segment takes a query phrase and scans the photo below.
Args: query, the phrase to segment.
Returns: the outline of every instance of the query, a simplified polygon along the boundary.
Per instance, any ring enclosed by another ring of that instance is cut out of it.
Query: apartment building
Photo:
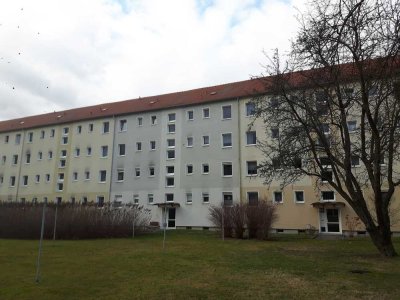
[[[276,231],[295,232],[312,226],[326,233],[340,234],[347,230],[346,216],[356,216],[349,205],[327,185],[317,188],[315,180],[305,177],[281,191],[278,181],[266,186],[257,173],[257,164],[263,160],[263,155],[257,146],[258,140],[275,139],[276,133],[259,120],[253,122],[254,105],[251,101],[253,95],[268,92],[257,79],[181,92],[93,106],[0,122],[0,201],[62,201],[82,203],[93,202],[102,206],[106,201],[118,206],[125,204],[139,204],[151,210],[152,220],[161,224],[166,216],[167,228],[212,227],[208,218],[210,205],[229,204],[241,201],[255,204],[262,198],[276,203],[279,218],[275,225]],[[400,231],[400,227],[394,224],[393,231]]]

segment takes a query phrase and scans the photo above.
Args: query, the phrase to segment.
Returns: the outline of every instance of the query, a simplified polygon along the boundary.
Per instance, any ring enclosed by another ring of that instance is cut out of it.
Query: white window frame
[[[325,190],[327,191],[321,191],[321,202],[336,202],[336,195],[334,191],[330,190]],[[325,200],[323,197],[323,193],[325,192],[332,192],[333,194],[333,199],[331,199]]]
[[[193,202],[193,194],[191,192],[187,192],[186,195],[186,204],[192,204]]]
[[[209,192],[202,192],[202,203],[207,204],[211,203],[210,202],[210,196]],[[205,201],[205,198],[207,198],[207,201]]]
[[[207,147],[210,146],[210,136],[208,135],[203,135],[202,138],[202,145],[203,147]],[[205,143],[205,138],[206,138],[208,139],[208,143]]]
[[[284,198],[283,191],[279,190],[276,190],[272,192],[272,198],[274,203],[281,204],[284,202]],[[276,194],[279,193],[281,194],[281,201],[276,201]]]
[[[116,182],[124,182],[125,177],[125,173],[124,169],[120,168],[118,169],[117,170],[117,178]],[[122,174],[122,179],[119,179],[120,174]]]
[[[194,142],[194,137],[192,136],[188,136],[187,139],[186,147],[189,148],[193,148]]]
[[[232,118],[232,105],[228,104],[226,105],[222,105],[221,108],[221,119],[224,120],[231,120]],[[226,118],[224,118],[224,108],[225,108],[228,107],[230,108],[230,117]]]
[[[211,112],[210,107],[205,107],[203,108],[202,109],[202,115],[203,119],[210,119]],[[208,116],[205,116],[205,111],[207,111],[208,109]]]
[[[194,171],[194,167],[193,164],[189,163],[191,164],[186,164],[186,175],[190,176],[193,175]],[[190,174],[189,171],[189,167],[191,167],[192,172]]]
[[[223,149],[228,148],[232,148],[233,146],[233,137],[232,132],[225,132],[227,133],[222,133],[221,136],[221,146]],[[231,143],[231,145],[229,146],[224,146],[224,135],[230,135]]]
[[[294,203],[299,204],[304,204],[305,202],[305,195],[304,190],[294,190],[293,193],[293,197]],[[303,201],[298,201],[296,196],[297,194],[298,193],[302,193],[303,195]]]
[[[187,110],[186,113],[187,121],[194,121],[194,110]],[[190,113],[192,114],[192,118],[190,118]]]
[[[206,175],[210,173],[210,165],[207,163],[202,163],[202,174]],[[208,172],[204,172],[204,167],[207,166],[208,166]]]
[[[258,165],[257,161],[251,160],[253,161],[246,161],[246,168],[247,176],[254,177],[258,176],[258,171],[257,167]],[[255,162],[256,164],[256,174],[250,174],[249,171],[249,163],[253,163]]]
[[[228,162],[226,161],[221,163],[221,169],[222,167],[221,171],[222,177],[233,177],[233,166],[232,162]],[[231,167],[231,171],[232,171],[230,175],[225,175],[224,172],[224,165],[230,165]]]

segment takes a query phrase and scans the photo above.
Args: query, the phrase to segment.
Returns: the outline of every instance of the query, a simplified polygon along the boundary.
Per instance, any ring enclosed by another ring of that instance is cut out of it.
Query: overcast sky
[[[0,120],[4,120],[77,107],[179,91],[248,79],[263,72],[262,64],[266,62],[263,51],[270,52],[277,47],[282,52],[287,51],[298,26],[295,16],[303,9],[303,0],[34,0],[0,0]]]

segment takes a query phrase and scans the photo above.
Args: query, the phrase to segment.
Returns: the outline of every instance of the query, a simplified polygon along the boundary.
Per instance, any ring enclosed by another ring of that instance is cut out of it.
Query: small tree
[[[267,71],[271,77],[261,78],[272,95],[268,100],[262,96],[255,98],[257,117],[265,121],[269,128],[279,128],[278,138],[261,143],[261,148],[266,158],[260,166],[260,173],[269,184],[274,178],[281,180],[283,186],[296,181],[303,176],[312,176],[318,182],[325,181],[349,203],[365,226],[379,252],[385,256],[397,256],[391,240],[391,224],[389,208],[395,188],[400,184],[399,166],[400,148],[400,98],[399,94],[400,8],[399,1],[369,0],[311,0],[310,9],[300,17],[300,29],[292,47],[288,62],[283,67],[277,51],[271,59]]]

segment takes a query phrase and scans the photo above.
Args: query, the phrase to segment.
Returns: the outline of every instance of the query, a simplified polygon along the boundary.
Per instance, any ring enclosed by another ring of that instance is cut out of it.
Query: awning
[[[157,207],[166,208],[175,208],[180,207],[180,203],[174,202],[163,202],[161,203],[155,203],[155,205],[159,206]]]
[[[345,203],[343,202],[329,201],[325,201],[327,202],[313,202],[311,205],[316,208],[322,208],[329,207],[327,208],[333,207],[331,208],[341,207],[345,207]]]

